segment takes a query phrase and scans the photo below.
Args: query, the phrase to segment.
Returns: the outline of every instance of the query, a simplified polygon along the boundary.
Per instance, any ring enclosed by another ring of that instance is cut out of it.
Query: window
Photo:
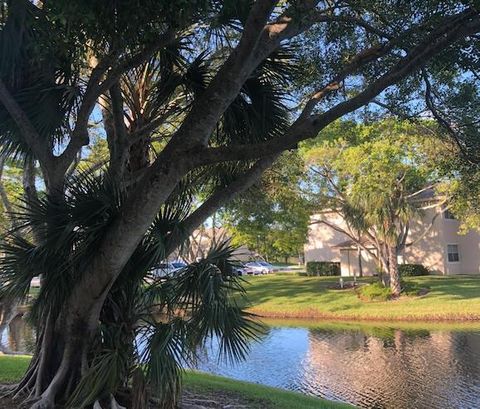
[[[447,256],[448,262],[459,262],[459,249],[457,244],[448,244],[447,247]]]
[[[456,219],[453,213],[447,209],[445,211],[444,209],[443,215],[444,213],[444,218],[450,220],[454,220]]]

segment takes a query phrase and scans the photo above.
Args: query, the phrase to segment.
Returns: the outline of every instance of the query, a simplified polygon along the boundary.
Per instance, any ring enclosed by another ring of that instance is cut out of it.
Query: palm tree
[[[177,229],[188,215],[185,197],[189,193],[183,190],[177,192],[175,199],[164,205],[119,278],[113,285],[102,307],[99,328],[81,353],[80,372],[70,374],[66,385],[67,407],[83,407],[105,399],[128,403],[128,407],[140,408],[152,399],[166,408],[175,407],[180,391],[182,367],[194,364],[199,347],[212,337],[217,337],[221,343],[221,351],[228,359],[237,360],[244,358],[248,350],[248,342],[258,338],[263,328],[252,315],[243,310],[245,294],[241,279],[234,274],[233,249],[226,241],[211,249],[205,258],[186,267],[177,275],[168,279],[160,279],[151,275],[150,270],[164,258]],[[17,391],[33,391],[47,381],[48,369],[41,364],[48,350],[45,346],[54,329],[44,327],[44,316],[62,316],[61,311],[74,286],[74,281],[81,279],[82,271],[104,230],[121,207],[123,196],[108,177],[98,177],[86,174],[76,177],[68,185],[65,200],[60,203],[48,195],[15,215],[22,225],[7,234],[1,246],[5,256],[2,260],[0,278],[4,294],[19,298],[27,297],[32,274],[44,274],[41,290],[32,307],[30,317],[44,342],[37,351],[25,378]],[[31,233],[36,230],[36,242]],[[31,265],[38,267],[33,273]]]
[[[67,337],[63,328],[70,325],[68,315],[78,281],[95,279],[84,274],[106,232],[118,218],[141,177],[183,121],[197,95],[202,93],[211,80],[210,74],[222,57],[197,52],[187,36],[180,42],[172,43],[152,55],[150,59],[126,72],[99,100],[108,153],[89,166],[79,166],[89,152],[81,153],[59,180],[45,178],[46,192],[29,198],[15,213],[19,226],[8,233],[1,244],[0,283],[3,294],[21,299],[27,296],[31,277],[42,274],[42,287],[29,315],[37,330],[37,347],[29,369],[12,393],[17,398],[44,398],[39,404],[49,406],[54,401],[80,407],[105,399],[132,400],[137,408],[153,397],[167,407],[175,405],[180,388],[181,366],[194,362],[196,349],[209,337],[217,336],[224,341],[223,353],[233,359],[242,359],[248,348],[247,340],[257,337],[262,327],[234,301],[244,292],[238,278],[232,275],[231,248],[225,244],[213,249],[202,261],[192,264],[178,277],[167,282],[145,282],[149,270],[179,247],[187,246],[189,234],[210,214],[195,211],[199,204],[249,170],[253,162],[243,161],[194,169],[184,176],[161,208],[116,281],[106,288],[104,299],[99,300],[100,327],[88,336],[91,323],[83,322],[71,328],[73,335]],[[18,31],[17,17],[33,29],[24,31],[18,54],[8,64],[2,65],[2,76],[15,79],[10,86],[20,94],[20,102],[47,144],[61,147],[71,133],[69,120],[77,114],[78,84],[82,84],[82,71],[71,70],[95,57],[64,54],[64,44],[50,44],[51,48],[37,56],[37,70],[31,73],[32,45],[45,41],[49,24],[41,13],[26,2],[17,6],[27,8],[16,14],[12,8],[0,37],[0,49],[7,54],[7,40]],[[282,135],[288,124],[288,111],[284,102],[284,86],[293,73],[292,54],[280,48],[261,64],[246,81],[237,97],[223,114],[212,137],[212,146],[228,143],[247,143],[268,140]],[[6,111],[0,108],[0,140],[4,156],[36,159]],[[63,379],[52,388],[52,382],[59,373]],[[142,349],[134,347],[140,341]]]

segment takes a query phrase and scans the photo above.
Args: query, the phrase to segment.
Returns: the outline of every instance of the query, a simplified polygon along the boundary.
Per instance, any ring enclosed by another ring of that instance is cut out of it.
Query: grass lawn
[[[274,388],[272,388],[250,383],[237,381],[225,378],[197,372],[188,372],[185,378],[185,384],[187,389],[208,394],[210,392],[227,392],[243,398],[248,405],[248,409],[284,409],[301,408],[303,409],[352,408],[352,406],[328,401]]]
[[[381,302],[368,302],[360,300],[353,290],[336,290],[327,288],[338,281],[338,277],[309,277],[290,274],[271,275],[248,277],[246,286],[248,299],[251,305],[251,311],[265,317],[290,318],[306,318],[356,320],[382,320],[386,321],[399,320],[411,321],[420,320],[480,320],[480,278],[471,276],[431,276],[406,278],[406,280],[431,288],[426,295],[418,297],[402,297],[398,300]],[[362,281],[371,281],[371,277]]]
[[[30,356],[14,355],[0,355],[0,384],[14,383],[20,379],[25,372],[29,364],[31,358]]]
[[[348,405],[324,400],[306,396],[296,393],[245,382],[242,382],[198,372],[192,372],[188,371],[185,377],[185,386],[186,390],[205,397],[205,399],[216,399],[221,395],[226,399],[239,400],[244,404],[248,404],[248,408],[255,409],[289,409],[293,408],[312,409],[347,409],[353,407]],[[26,370],[31,358],[27,356],[14,356],[0,355],[0,384],[12,383],[18,381]],[[0,399],[0,408],[2,403]]]

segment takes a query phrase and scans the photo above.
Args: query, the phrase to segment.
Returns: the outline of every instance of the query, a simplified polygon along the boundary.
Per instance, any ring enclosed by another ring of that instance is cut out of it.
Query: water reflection
[[[273,324],[261,342],[253,345],[247,361],[236,364],[217,360],[218,344],[215,339],[209,344],[203,354],[199,369],[228,377],[270,385],[330,399],[348,402],[363,408],[428,409],[480,408],[480,326],[472,330],[466,326],[462,328],[397,328],[393,326],[348,326],[324,323],[316,325],[288,327]],[[35,334],[22,317],[16,317],[11,323],[8,330],[1,334],[1,347],[14,352],[29,352],[33,351]]]
[[[35,343],[35,333],[31,326],[29,326],[22,315],[18,315],[10,322],[7,329],[0,334],[0,352],[25,353],[31,353],[34,351]]]
[[[480,408],[480,332],[433,330],[408,330],[383,327],[363,329],[297,328],[274,327],[260,344],[255,344],[247,362],[235,365],[219,362],[214,358],[217,346],[212,342],[207,358],[199,365],[199,369],[230,377],[298,391],[308,394],[351,403],[366,408]]]

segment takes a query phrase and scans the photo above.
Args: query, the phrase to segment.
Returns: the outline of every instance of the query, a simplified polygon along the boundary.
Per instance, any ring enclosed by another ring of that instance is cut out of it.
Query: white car
[[[161,263],[155,268],[151,270],[151,274],[155,277],[157,278],[161,277],[165,277],[174,275],[175,273],[187,266],[187,264],[182,261],[175,261],[173,262],[165,262]]]
[[[270,263],[263,261],[253,261],[245,264],[246,267],[254,274],[268,274],[273,272],[273,267]]]
[[[242,276],[254,274],[253,270],[243,264],[239,264],[234,267],[234,273],[240,276]]]
[[[30,286],[33,287],[37,288],[40,287],[41,283],[40,277],[38,276],[36,277],[34,277],[31,281]]]

